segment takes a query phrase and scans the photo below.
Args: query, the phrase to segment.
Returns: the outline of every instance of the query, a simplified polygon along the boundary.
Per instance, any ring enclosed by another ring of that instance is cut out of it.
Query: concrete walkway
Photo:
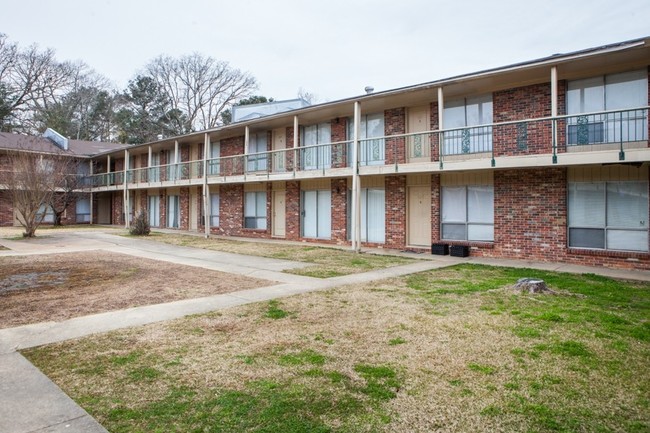
[[[303,267],[309,264],[169,245],[149,240],[122,237],[106,232],[85,230],[56,232],[49,236],[26,241],[15,241],[0,239],[0,244],[11,249],[0,251],[0,256],[43,254],[104,250],[145,258],[170,262],[275,281],[280,284],[207,297],[139,307],[91,315],[58,322],[47,322],[0,330],[0,432],[15,433],[42,432],[107,432],[103,428],[44,375],[16,351],[23,349],[128,327],[138,326],[231,307],[351,284],[360,284],[468,262],[504,266],[522,267],[576,273],[594,273],[613,277],[650,281],[650,272],[624,271],[551,263],[512,261],[492,259],[405,254],[409,257],[422,259],[406,265],[327,279],[319,279],[283,273],[282,270]]]

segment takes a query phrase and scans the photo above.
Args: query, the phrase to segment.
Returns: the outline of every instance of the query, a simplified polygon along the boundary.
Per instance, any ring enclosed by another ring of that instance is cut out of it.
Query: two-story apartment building
[[[152,226],[234,236],[296,240],[347,245],[355,249],[365,246],[427,251],[433,242],[469,246],[472,255],[541,260],[650,269],[648,225],[650,156],[648,116],[650,69],[650,38],[643,38],[416,85],[297,109],[204,131],[93,155],[90,195],[93,223],[127,224],[136,212],[145,210]]]

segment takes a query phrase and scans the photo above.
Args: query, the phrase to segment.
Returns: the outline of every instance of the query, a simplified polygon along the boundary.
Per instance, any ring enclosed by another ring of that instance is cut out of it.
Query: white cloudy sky
[[[301,0],[0,0],[0,31],[23,46],[34,44],[55,49],[60,60],[82,60],[114,82],[117,88],[123,88],[141,67],[158,54],[178,56],[195,51],[228,62],[233,66],[249,72],[259,80],[259,94],[280,99],[293,99],[301,86],[323,102],[362,94],[365,85],[373,85],[377,91],[424,82],[498,66],[650,35],[650,0],[514,0],[498,1],[476,0],[330,0],[317,2]]]

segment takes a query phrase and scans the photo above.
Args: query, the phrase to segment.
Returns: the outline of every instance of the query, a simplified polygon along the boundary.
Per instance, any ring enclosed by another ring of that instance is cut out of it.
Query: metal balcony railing
[[[557,154],[582,150],[619,150],[619,159],[625,159],[625,150],[631,147],[648,147],[648,106],[633,109],[558,116],[497,123],[460,128],[447,129],[360,139],[358,146],[358,166],[393,165],[397,171],[401,165],[420,163],[437,163],[442,167],[445,162],[458,161],[469,159],[488,159],[494,166],[496,157],[519,155],[535,155],[552,154],[553,162],[557,162]],[[353,142],[349,140],[242,155],[227,156],[207,159],[207,178],[221,177],[225,178],[280,174],[293,172],[322,171],[350,167],[353,159]],[[180,183],[203,178],[203,161],[193,161],[152,167],[128,170],[127,180],[129,184],[147,184],[163,182]],[[94,187],[124,185],[124,171],[89,176],[84,181],[86,185]]]

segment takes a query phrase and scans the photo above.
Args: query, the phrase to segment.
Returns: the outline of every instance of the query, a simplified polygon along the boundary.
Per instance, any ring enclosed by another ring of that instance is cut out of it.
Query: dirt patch
[[[269,285],[273,282],[193,267],[105,252],[87,252],[83,253],[0,257],[0,328],[4,328],[45,321],[58,321],[90,314],[132,307],[206,296]]]

